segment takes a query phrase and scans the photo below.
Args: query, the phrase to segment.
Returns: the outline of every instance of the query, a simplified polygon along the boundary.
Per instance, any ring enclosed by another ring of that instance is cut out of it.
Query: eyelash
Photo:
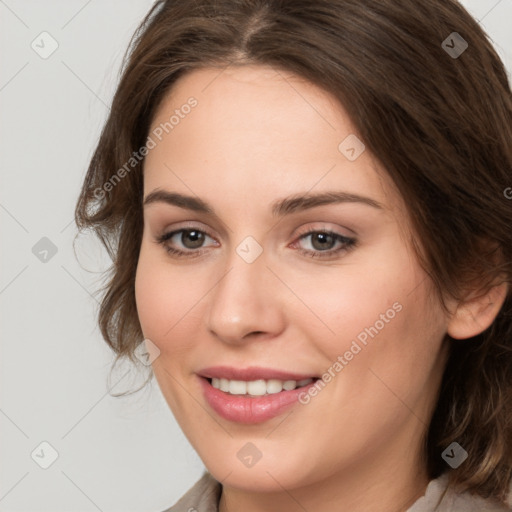
[[[342,246],[337,249],[331,249],[322,251],[318,250],[297,249],[300,253],[312,258],[328,258],[353,249],[357,243],[357,239],[344,236],[330,230],[310,230],[300,236],[298,240],[302,240],[314,234],[323,234],[333,236],[336,242],[341,242]],[[189,231],[195,231],[214,238],[203,230],[188,227],[163,234],[156,238],[156,242],[164,247],[164,248],[171,256],[181,258],[193,258],[201,256],[207,250],[203,248],[196,250],[192,249],[185,251],[171,247],[167,243],[174,235]]]

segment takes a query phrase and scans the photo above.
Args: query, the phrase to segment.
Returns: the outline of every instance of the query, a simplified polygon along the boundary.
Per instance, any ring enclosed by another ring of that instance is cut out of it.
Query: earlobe
[[[465,339],[470,338],[479,334],[485,330],[491,325],[498,314],[506,298],[508,291],[508,283],[503,283],[492,288],[485,294],[475,298],[471,298],[457,305],[448,325],[447,334],[454,339]]]

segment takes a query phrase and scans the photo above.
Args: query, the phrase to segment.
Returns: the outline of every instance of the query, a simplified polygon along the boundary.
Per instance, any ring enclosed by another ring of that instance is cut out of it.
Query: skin
[[[157,188],[197,197],[210,204],[217,216],[158,202],[145,205],[143,237],[136,277],[136,302],[143,333],[161,350],[152,367],[159,386],[178,423],[212,475],[224,485],[219,510],[272,511],[395,511],[405,510],[425,492],[428,480],[420,446],[436,401],[447,354],[446,333],[462,338],[481,332],[493,319],[505,293],[494,295],[492,308],[478,301],[465,308],[450,303],[450,314],[444,313],[432,290],[432,285],[413,252],[410,241],[412,230],[403,200],[384,171],[368,150],[351,162],[337,149],[341,141],[356,131],[344,110],[328,93],[294,75],[262,66],[199,69],[181,77],[157,110],[150,132],[194,96],[199,103],[147,154],[144,171],[144,197]],[[347,350],[360,332],[374,324],[397,301],[403,308],[307,405],[297,404],[285,414],[256,425],[241,425],[219,417],[204,399],[195,373],[208,366],[265,367],[321,376]],[[373,199],[382,205],[381,210],[358,202],[322,205],[274,219],[271,212],[272,202],[293,194],[344,191]],[[187,227],[207,232],[202,249],[187,249],[179,234],[166,244],[185,251],[204,251],[197,257],[171,255],[155,240],[162,234]],[[328,257],[313,257],[298,249],[321,253],[311,236],[300,237],[310,230],[328,230],[357,239],[356,247],[334,254],[339,242],[327,247]],[[248,235],[254,238],[264,251],[253,263],[246,263],[235,250]],[[236,453],[251,441],[263,456],[251,469],[240,462]]]

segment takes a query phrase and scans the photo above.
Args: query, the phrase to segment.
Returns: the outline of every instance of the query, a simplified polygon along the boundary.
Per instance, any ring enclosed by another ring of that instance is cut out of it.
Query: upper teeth
[[[294,388],[304,386],[313,382],[312,378],[305,379],[297,381],[295,380],[282,381],[277,379],[248,381],[232,380],[221,378],[213,378],[211,383],[213,387],[222,391],[237,395],[241,395],[248,394],[254,396],[261,396],[267,394],[273,394],[281,392],[284,388],[285,391],[296,389]]]

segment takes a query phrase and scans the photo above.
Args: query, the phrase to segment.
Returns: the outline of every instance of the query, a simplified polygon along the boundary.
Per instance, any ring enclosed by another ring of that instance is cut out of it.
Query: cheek
[[[326,369],[333,365],[341,355],[346,361],[342,373],[358,378],[346,380],[343,387],[347,390],[357,383],[363,373],[368,390],[381,385],[367,369],[372,368],[396,389],[402,389],[407,382],[411,384],[417,382],[419,388],[428,376],[436,359],[443,336],[444,323],[441,311],[430,303],[427,276],[405,251],[396,248],[378,259],[386,265],[376,266],[374,260],[366,262],[360,261],[352,267],[341,267],[330,272],[314,276],[302,275],[294,280],[294,290],[311,312],[296,313],[292,322],[299,323],[299,328],[307,337],[325,356]]]
[[[437,370],[438,357],[443,334],[444,325],[440,311],[434,310],[428,299],[428,291],[423,283],[411,293],[411,281],[407,276],[389,275],[390,280],[374,275],[368,280],[366,288],[347,290],[337,311],[338,317],[332,310],[331,323],[336,333],[326,350],[332,365],[340,355],[343,359],[343,367],[336,375],[336,383],[333,389],[334,401],[344,405],[343,413],[356,410],[361,424],[370,425],[375,414],[387,419],[390,430],[399,418],[405,420],[410,410],[403,404],[419,404]],[[428,416],[420,404],[417,412],[420,418]]]
[[[414,274],[405,268],[397,270],[390,267],[379,271],[360,272],[342,268],[334,269],[328,273],[311,276],[306,275],[295,276],[293,288],[296,294],[310,311],[306,311],[302,305],[301,315],[296,314],[293,322],[301,322],[303,329],[307,332],[325,333],[321,337],[329,346],[333,355],[348,349],[352,340],[358,339],[364,344],[365,340],[371,339],[371,334],[381,337],[383,333],[403,326],[399,319],[404,317],[405,306],[409,302],[408,291],[413,288]],[[292,282],[291,275],[288,282]],[[315,335],[312,339],[317,339]]]
[[[205,293],[205,285],[200,284],[206,282],[199,276],[191,276],[189,272],[180,271],[180,268],[169,264],[159,250],[145,248],[143,243],[138,263],[135,282],[135,295],[139,320],[145,337],[151,339],[159,348],[163,356],[170,348],[179,349],[179,344],[184,344],[189,337],[183,330],[190,327],[190,322],[194,323],[201,305],[201,299]],[[172,345],[166,341],[172,340]]]
[[[159,252],[153,248],[148,248],[142,243],[135,279],[135,295],[138,315],[144,336],[152,341],[160,351],[159,357],[153,362],[153,373],[170,408],[174,413],[182,427],[187,431],[187,414],[184,419],[181,411],[186,411],[189,416],[201,423],[200,413],[190,406],[188,395],[181,393],[181,388],[175,377],[179,375],[179,382],[183,379],[182,373],[188,366],[184,363],[190,356],[191,339],[197,330],[202,298],[206,292],[200,287],[201,279],[191,279],[189,273],[180,271],[178,267],[170,265]],[[196,413],[199,417],[195,418]]]

